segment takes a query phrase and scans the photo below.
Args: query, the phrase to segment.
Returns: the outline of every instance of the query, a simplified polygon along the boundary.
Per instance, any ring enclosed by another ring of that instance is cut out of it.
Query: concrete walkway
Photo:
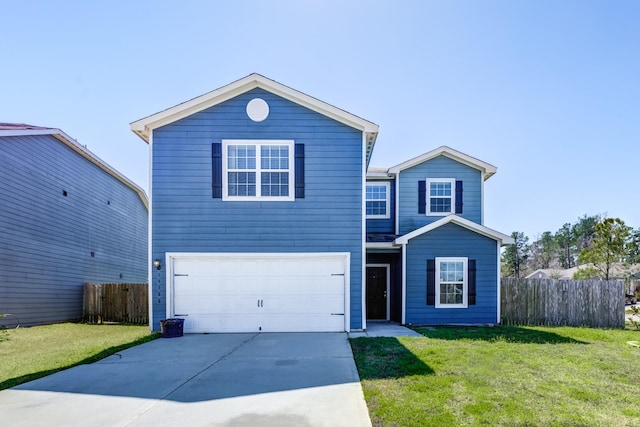
[[[177,338],[156,340],[124,351],[96,363],[75,367],[8,390],[0,391],[0,417],[3,425],[15,427],[44,425],[67,426],[294,426],[367,426],[371,425],[351,350],[345,333],[309,333],[265,334],[195,334]]]
[[[367,321],[367,327],[366,331],[358,332],[349,332],[349,338],[368,337],[400,337],[404,336],[415,337],[422,337],[424,336],[415,331],[397,323],[385,321]]]

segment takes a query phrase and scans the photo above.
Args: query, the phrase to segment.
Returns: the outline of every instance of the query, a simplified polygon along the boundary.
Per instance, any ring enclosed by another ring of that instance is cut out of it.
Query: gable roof
[[[397,238],[394,243],[398,245],[401,244],[407,244],[409,240],[429,232],[442,226],[451,223],[455,224],[495,240],[499,242],[501,246],[514,243],[514,239],[511,237],[489,228],[454,214],[451,214],[436,221]]]
[[[87,160],[95,165],[134,191],[139,197],[148,211],[148,199],[143,189],[95,155],[85,147],[59,129],[53,128],[34,126],[26,124],[4,123],[0,123],[0,137],[25,136],[50,135],[55,138]]]
[[[446,146],[442,146],[393,167],[389,168],[389,172],[396,174],[403,170],[410,168],[417,165],[441,155],[445,156],[471,167],[479,170],[482,172],[484,180],[486,180],[496,173],[497,169],[496,167],[492,165],[458,151]]]
[[[258,74],[254,73],[248,76],[195,98],[131,123],[131,130],[148,143],[153,129],[166,125],[228,100],[255,88],[261,88],[333,119],[363,132],[366,137],[366,155],[368,164],[378,132],[378,125],[373,123],[270,79]]]

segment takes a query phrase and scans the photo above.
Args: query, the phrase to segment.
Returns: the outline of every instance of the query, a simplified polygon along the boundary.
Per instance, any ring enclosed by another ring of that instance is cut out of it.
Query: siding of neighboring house
[[[152,257],[164,260],[167,252],[351,252],[351,328],[361,328],[362,250],[362,168],[362,132],[354,129],[262,89],[255,89],[153,131],[152,150],[152,204],[153,242]],[[285,139],[304,144],[305,158],[305,197],[291,201],[227,201],[212,198],[212,143],[225,139]],[[152,284],[154,329],[159,329],[159,320],[166,316],[166,276],[160,273],[159,282]],[[256,97],[264,99],[270,106],[269,118],[263,122],[253,122],[247,116],[245,109],[248,101]]]
[[[368,180],[367,183],[376,184],[386,182],[390,182],[390,217],[387,219],[366,219],[366,226],[367,232],[378,233],[394,233],[395,225],[395,180]]]
[[[399,181],[400,185],[399,192],[400,201],[399,210],[399,235],[405,234],[442,218],[442,216],[430,216],[418,212],[418,182],[431,178],[452,178],[463,181],[463,212],[460,216],[481,224],[482,200],[482,175],[480,171],[445,156],[439,156],[400,172]]]
[[[407,247],[406,272],[406,302],[406,322],[412,324],[474,324],[497,323],[498,278],[497,273],[497,241],[454,224],[447,224],[420,236],[411,239]],[[432,305],[426,305],[426,285],[427,281],[426,272],[427,260],[438,257],[466,257],[476,260],[477,266],[476,278],[477,296],[477,303],[466,308],[436,308]]]
[[[0,137],[0,270],[0,313],[11,313],[24,325],[48,323],[81,318],[82,314],[82,291],[84,282],[147,282],[147,209],[137,193],[50,135]]]

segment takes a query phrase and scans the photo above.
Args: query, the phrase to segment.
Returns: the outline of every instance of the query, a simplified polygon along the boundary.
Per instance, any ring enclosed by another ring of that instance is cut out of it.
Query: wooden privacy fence
[[[583,281],[544,279],[522,279],[502,278],[501,283],[501,323],[515,325],[550,325],[585,326],[603,328],[625,328],[625,300],[624,281],[620,280],[603,281],[599,280],[587,280]]]
[[[86,322],[91,323],[118,322],[136,324],[148,324],[148,285],[145,283],[121,283],[95,284],[87,283],[84,286],[83,303],[83,317]]]

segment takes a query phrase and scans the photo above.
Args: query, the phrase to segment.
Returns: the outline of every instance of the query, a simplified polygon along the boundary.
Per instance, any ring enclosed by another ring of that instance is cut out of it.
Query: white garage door
[[[173,279],[169,289],[171,298],[168,315],[185,319],[184,332],[288,332],[345,331],[345,289],[348,256],[344,254],[235,254],[187,255],[173,254],[171,258]]]

